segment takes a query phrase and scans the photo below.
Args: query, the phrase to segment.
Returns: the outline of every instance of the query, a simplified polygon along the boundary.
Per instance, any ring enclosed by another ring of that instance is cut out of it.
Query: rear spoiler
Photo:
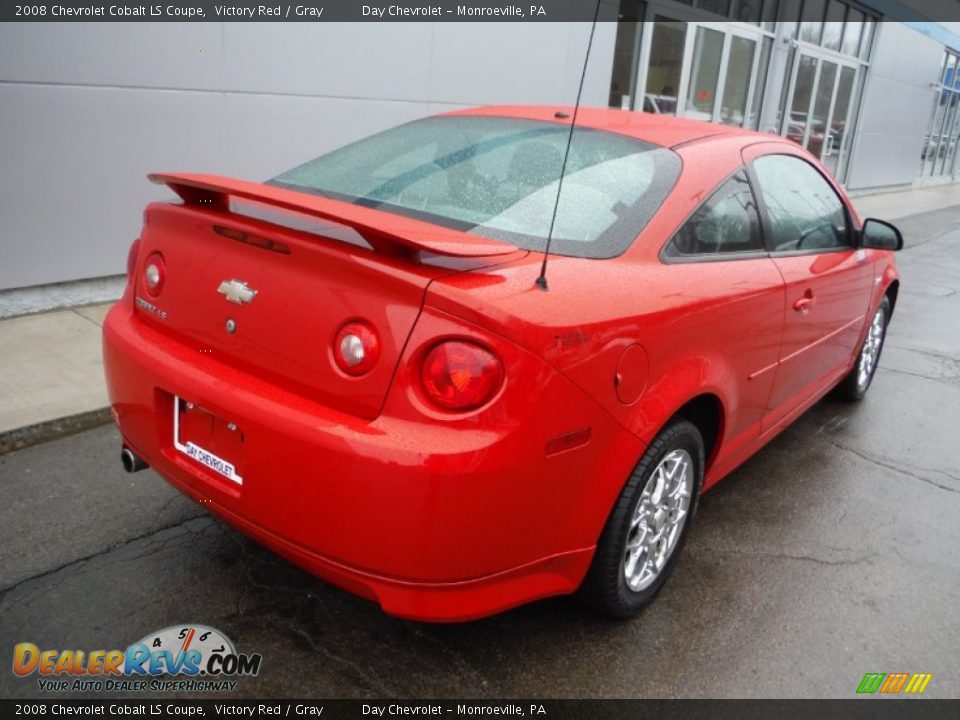
[[[438,255],[458,257],[482,257],[507,255],[518,250],[516,246],[502,241],[471,236],[459,231],[387,212],[284,188],[212,175],[163,173],[147,175],[152,182],[169,186],[186,204],[230,212],[230,197],[261,203],[285,210],[306,214],[328,221],[351,227],[367,240],[375,250],[391,254],[408,254],[423,250]]]

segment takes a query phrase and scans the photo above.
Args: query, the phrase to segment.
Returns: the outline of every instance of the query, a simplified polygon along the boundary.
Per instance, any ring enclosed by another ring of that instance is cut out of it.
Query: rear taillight
[[[133,282],[136,269],[140,243],[140,239],[136,238],[131,245],[128,252],[127,263],[127,280]]]
[[[435,346],[425,357],[422,368],[422,384],[428,399],[443,409],[463,411],[479,407],[487,403],[500,388],[503,378],[503,368],[498,358],[488,350],[474,343],[461,341],[445,341]]]
[[[143,282],[149,294],[153,296],[158,296],[164,284],[166,271],[163,257],[158,253],[152,253],[147,259],[143,267]]]
[[[350,375],[357,376],[364,374],[371,370],[378,360],[380,351],[380,343],[374,330],[366,323],[355,321],[346,324],[339,330],[334,340],[333,354],[336,363],[340,370]]]

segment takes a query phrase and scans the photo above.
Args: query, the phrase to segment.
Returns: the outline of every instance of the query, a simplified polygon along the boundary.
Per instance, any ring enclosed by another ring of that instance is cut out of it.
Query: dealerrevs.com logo
[[[104,650],[42,649],[30,642],[19,643],[13,649],[13,673],[24,678],[37,674],[40,690],[54,692],[80,691],[111,692],[152,691],[230,691],[236,687],[237,677],[258,675],[262,661],[261,654],[239,654],[228,637],[216,629],[201,625],[170,626],[149,635],[124,649]]]

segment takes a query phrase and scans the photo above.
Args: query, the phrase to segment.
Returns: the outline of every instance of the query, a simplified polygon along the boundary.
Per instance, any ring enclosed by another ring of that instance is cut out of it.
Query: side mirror
[[[866,248],[895,251],[902,249],[903,245],[903,238],[901,232],[893,225],[887,222],[869,217],[864,223],[860,235],[860,246]]]

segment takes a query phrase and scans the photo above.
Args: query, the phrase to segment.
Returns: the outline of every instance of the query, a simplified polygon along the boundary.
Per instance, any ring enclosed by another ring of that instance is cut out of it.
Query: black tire
[[[697,507],[704,466],[704,447],[701,435],[693,424],[683,419],[674,419],[651,443],[625,485],[606,523],[598,542],[595,554],[579,593],[582,600],[599,611],[615,618],[627,619],[635,616],[653,599],[674,569],[689,532],[691,521]],[[631,534],[631,522],[646,489],[661,462],[676,450],[686,451],[692,463],[692,488],[685,519],[679,530],[679,534],[663,566],[651,584],[637,591],[630,587],[625,576],[625,563],[628,555],[627,542]]]
[[[839,397],[851,401],[859,401],[864,397],[871,384],[878,365],[886,335],[886,331],[890,318],[890,302],[888,296],[883,297],[871,321],[871,327],[878,315],[882,314],[880,321],[880,336],[875,358],[867,373],[861,374],[861,367],[864,362],[864,356],[868,351],[868,342],[871,338],[871,332],[869,329],[851,370],[836,387],[836,393]]]

